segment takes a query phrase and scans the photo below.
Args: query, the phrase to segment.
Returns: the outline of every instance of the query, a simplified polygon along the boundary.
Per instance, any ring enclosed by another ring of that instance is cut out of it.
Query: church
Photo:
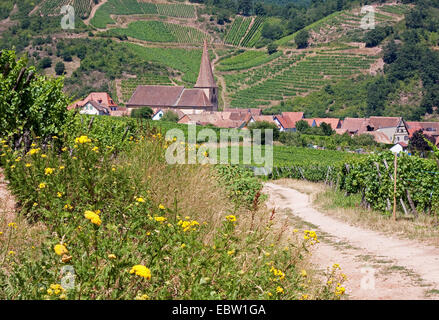
[[[215,82],[207,47],[207,43],[205,39],[204,43],[199,74],[194,88],[190,89],[180,86],[146,85],[139,85],[126,105],[129,110],[142,107],[150,107],[154,109],[159,108],[163,110],[171,110],[180,111],[185,114],[199,114],[206,111],[218,111],[218,87]]]

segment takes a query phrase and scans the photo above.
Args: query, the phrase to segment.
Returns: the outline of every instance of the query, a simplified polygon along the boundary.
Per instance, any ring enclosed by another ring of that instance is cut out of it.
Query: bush
[[[55,71],[57,75],[61,75],[64,74],[65,70],[65,66],[63,62],[58,62],[55,66]]]
[[[295,42],[298,49],[302,49],[308,47],[309,34],[307,30],[303,29],[304,30],[299,31],[295,38]]]
[[[52,62],[50,58],[48,57],[46,57],[41,60],[40,61],[38,67],[42,69],[46,69],[51,67],[52,66]]]
[[[140,108],[132,110],[131,115],[131,117],[136,118],[140,118],[149,119],[151,118],[153,114],[153,110],[149,107],[144,107]]]
[[[165,112],[164,113],[161,119],[163,121],[174,122],[178,122],[179,118],[179,116],[173,111],[169,110]]]

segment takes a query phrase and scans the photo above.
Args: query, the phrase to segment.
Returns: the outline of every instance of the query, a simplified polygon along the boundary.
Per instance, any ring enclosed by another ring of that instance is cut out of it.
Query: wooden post
[[[396,185],[397,173],[397,153],[394,153],[394,198],[393,215],[393,220],[396,221],[396,189],[397,183]]]

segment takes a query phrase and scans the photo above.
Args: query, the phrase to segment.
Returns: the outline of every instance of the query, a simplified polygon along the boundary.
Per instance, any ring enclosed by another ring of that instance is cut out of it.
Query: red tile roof
[[[336,129],[340,127],[340,119],[336,118],[314,118],[315,121],[317,126],[320,126],[323,122],[328,124],[331,125],[332,130],[333,129]]]
[[[182,94],[174,106],[179,107],[201,107],[212,106],[212,104],[207,97],[205,93],[202,89],[184,89]]]
[[[142,85],[138,86],[130,99],[127,104],[127,107],[145,106],[156,107],[166,107],[173,106],[177,101],[183,92],[185,87],[181,86],[171,86],[149,85]]]
[[[346,117],[342,123],[341,129],[345,129],[350,133],[362,133],[367,132],[367,129],[368,119],[364,118],[351,118],[347,118]]]
[[[374,130],[380,129],[383,128],[397,127],[399,124],[402,118],[400,117],[383,117],[373,116],[369,118],[369,125],[374,128]]]

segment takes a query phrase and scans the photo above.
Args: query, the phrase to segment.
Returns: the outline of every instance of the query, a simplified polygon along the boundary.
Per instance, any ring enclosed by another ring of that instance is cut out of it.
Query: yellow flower
[[[180,247],[183,248],[187,247],[185,246],[187,245],[183,243]]]
[[[39,152],[41,150],[38,148],[34,149],[31,149],[28,153],[28,154],[33,155]]]
[[[42,158],[46,158],[48,156],[46,154],[42,154],[41,156]]]
[[[136,201],[140,203],[144,203],[146,201],[141,197],[137,198],[136,197]]]
[[[73,208],[70,204],[66,204],[64,207],[64,209],[68,210],[72,210]]]
[[[142,265],[136,265],[132,267],[130,271],[130,274],[134,274],[140,277],[142,277],[148,280],[152,279],[151,278],[151,270],[146,267]]]
[[[68,251],[66,247],[62,244],[57,244],[56,246],[55,244],[54,250],[56,254],[60,256],[64,254],[68,253]]]
[[[57,193],[57,197],[61,198],[63,194],[64,193],[58,192]]]
[[[158,222],[162,223],[162,222],[166,221],[166,217],[162,217],[160,216],[158,217],[154,217],[154,219]]]
[[[270,297],[272,296],[272,293],[270,292],[265,293]]]
[[[108,257],[110,259],[116,259],[116,255],[114,254],[109,254]]]
[[[39,186],[40,189],[42,189],[46,188],[46,183],[40,183]]]
[[[34,204],[33,202],[33,207],[39,206],[37,205],[39,204],[35,202]]]
[[[75,139],[75,143],[83,144],[85,143],[89,143],[91,142],[91,138],[90,140],[87,136],[83,135],[84,136],[81,136]]]
[[[48,295],[52,295],[53,294],[53,290],[51,289],[47,289],[47,293]]]
[[[15,255],[15,251],[12,251],[12,250],[8,252],[8,255]]]
[[[232,215],[229,215],[225,217],[226,219],[227,220],[231,222],[235,222],[236,220],[236,216]]]
[[[68,297],[64,294],[61,294],[59,298],[62,300],[64,300]]]
[[[149,300],[149,296],[145,294],[144,294],[140,296],[138,296],[134,299],[136,300]]]
[[[14,160],[17,162],[21,161],[21,157],[18,157]]]
[[[233,255],[235,252],[234,248],[233,250],[228,251],[227,254],[229,255]]]
[[[301,272],[301,276],[303,277],[307,277],[307,273],[306,270],[302,269]]]
[[[27,163],[26,162],[25,167],[31,167],[33,165],[29,163]]]
[[[99,215],[92,211],[85,211],[84,216],[84,217],[88,219],[94,224],[98,226],[100,226],[102,221],[101,220],[99,216]]]
[[[61,150],[64,152],[68,150],[68,148],[67,147],[63,147]]]
[[[64,166],[59,166],[59,169],[62,170],[66,167]]]
[[[302,294],[302,297],[301,295],[300,300],[308,300],[309,299],[309,295],[307,294]]]
[[[284,293],[284,289],[282,287],[278,286],[276,289],[276,292],[280,294],[283,293]]]
[[[340,286],[337,286],[335,290],[335,294],[338,296],[340,296],[344,294],[345,292],[345,288]]]
[[[9,224],[8,222],[8,227],[15,228],[16,230],[17,226],[15,222],[10,222]]]
[[[96,146],[93,148],[92,147],[92,151],[96,152],[97,153],[99,148]]]
[[[165,210],[165,208],[161,203],[159,206],[160,211],[161,210]]]
[[[45,171],[45,175],[49,175],[53,173],[54,171],[54,169],[52,168],[46,168]]]

